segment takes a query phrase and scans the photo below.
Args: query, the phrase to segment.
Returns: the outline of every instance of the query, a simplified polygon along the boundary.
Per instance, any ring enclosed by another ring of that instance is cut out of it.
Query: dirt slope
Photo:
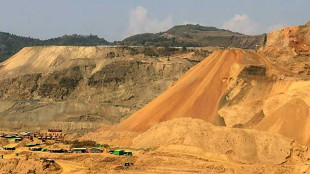
[[[136,168],[136,172],[140,171],[146,173],[224,173],[296,173],[309,172],[309,152],[308,148],[297,143],[292,139],[279,135],[263,131],[235,128],[231,128],[220,126],[215,126],[201,119],[187,118],[178,118],[171,120],[162,122],[154,125],[149,129],[143,133],[123,131],[119,131],[112,127],[102,127],[99,132],[93,132],[81,138],[85,140],[98,140],[102,143],[111,145],[112,149],[114,147],[133,150],[134,155],[136,158],[135,164]]]
[[[105,58],[109,50],[97,48],[98,47],[76,47],[70,46],[72,47],[60,46],[52,46],[48,47],[26,47],[6,61],[2,63],[1,73],[3,74],[2,78],[8,78],[9,75],[13,76],[17,76],[25,74],[44,73],[57,69],[62,69],[67,68],[75,64],[77,65],[86,59],[92,59],[90,60],[101,58]]]
[[[294,74],[303,75],[303,79],[304,78],[310,79],[307,77],[310,75],[309,68],[310,44],[310,21],[305,24],[306,25],[286,27],[280,30],[276,30],[272,32],[267,34],[267,38],[266,45],[259,49],[259,53],[264,55],[272,62],[277,65]]]
[[[33,173],[48,174],[52,173],[57,174],[62,173],[61,169],[59,165],[54,163],[50,164],[48,164],[44,162],[39,161],[39,159],[16,158],[14,158],[13,156],[12,158],[1,160],[0,165],[1,172],[6,173]]]
[[[235,173],[290,173],[309,173],[309,152],[308,147],[300,145],[289,138],[271,133],[247,129],[231,128],[216,126],[199,119],[187,118],[178,118],[173,120],[168,121],[157,124],[145,132],[137,136],[133,141],[133,147],[138,148],[144,148],[151,147],[156,149],[155,152],[166,152],[167,157],[172,152],[183,154],[197,155],[201,158],[206,158],[208,162],[215,162],[214,166],[230,166]],[[162,165],[166,163],[162,161]]]
[[[202,150],[203,151],[216,154],[224,154],[233,160],[243,163],[268,163],[279,164],[285,162],[290,153],[291,144],[293,140],[282,136],[252,130],[232,129],[233,128],[217,127],[199,119],[185,118],[179,118],[170,121],[159,123],[145,132],[136,137],[133,141],[133,147],[160,147],[173,150],[178,150],[177,145],[184,145],[185,151],[192,151],[196,148],[201,149],[198,153]]]
[[[259,68],[265,64],[260,57],[253,52],[235,49],[232,50],[216,51],[189,71],[179,80],[163,94],[120,124],[118,129],[122,129],[138,131],[144,131],[146,130],[156,123],[180,117],[185,117],[200,118],[216,125],[225,125],[222,119],[218,116],[217,112],[222,103],[222,101],[231,88],[238,85],[238,76],[243,74],[251,76],[251,74],[256,75],[256,73],[264,75],[264,67]]]
[[[141,54],[132,54],[132,48],[89,47],[71,46],[48,46],[46,47],[28,47],[23,49],[5,62],[0,63],[0,128],[5,129],[27,129],[57,127],[64,129],[73,129],[77,130],[94,129],[99,127],[101,123],[114,124],[131,114],[152,100],[165,90],[191,67],[198,63],[188,59],[184,59],[182,53],[173,55],[168,59],[165,57],[151,58]],[[183,55],[187,56],[188,52]]]
[[[221,125],[229,127],[248,128],[252,128],[271,132],[284,135],[293,139],[302,144],[309,145],[310,143],[309,139],[310,135],[308,127],[310,115],[309,116],[310,96],[308,93],[310,85],[307,75],[295,73],[280,64],[275,64],[265,55],[260,55],[253,52],[235,49],[221,51],[216,51],[189,71],[164,93],[140,110],[121,123],[118,127],[118,130],[140,131],[145,131],[157,123],[181,117],[199,118],[216,125]]]
[[[272,32],[267,34],[267,41],[265,46],[260,49],[260,52],[267,55],[271,57],[279,57],[283,59],[283,58],[291,56],[305,55],[309,55],[310,53],[310,21],[305,24],[306,25],[298,26],[286,27],[280,30],[276,30]]]
[[[278,109],[265,118],[255,126],[256,129],[261,130],[277,133],[281,134],[294,139],[305,144],[309,144],[310,119],[309,114],[309,107],[305,101],[299,98],[295,98],[286,103]]]

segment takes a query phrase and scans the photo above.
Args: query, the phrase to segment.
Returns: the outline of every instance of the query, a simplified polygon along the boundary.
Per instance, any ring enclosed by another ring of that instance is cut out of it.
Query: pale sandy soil
[[[183,118],[179,118],[156,124],[148,130],[135,136],[134,133],[118,131],[112,127],[109,131],[109,128],[101,129],[100,134],[90,133],[81,139],[99,139],[104,143],[113,142],[116,147],[118,142],[129,149],[135,149],[139,151],[134,151],[136,170],[129,172],[138,172],[136,171],[163,173],[167,172],[174,173],[266,173],[276,173],[280,170],[280,173],[294,173],[309,172],[309,165],[310,159],[308,147],[299,144],[292,139],[280,135],[267,132],[247,129],[221,127],[212,125],[201,119]],[[122,137],[127,137],[122,141],[117,141],[118,138],[123,139]],[[115,141],[113,137],[109,137],[114,132]],[[124,145],[125,140],[130,147]],[[105,135],[109,138],[104,140]]]

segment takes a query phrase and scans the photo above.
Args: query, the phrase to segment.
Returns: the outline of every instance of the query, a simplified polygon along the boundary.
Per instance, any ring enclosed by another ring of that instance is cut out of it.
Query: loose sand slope
[[[118,126],[118,130],[141,131],[145,131],[155,124],[163,121],[170,120],[181,117],[189,117],[202,119],[216,125],[223,125],[228,127],[251,128],[267,131],[284,135],[298,141],[299,143],[310,145],[309,111],[310,101],[310,96],[308,92],[310,88],[310,81],[305,79],[303,75],[295,74],[286,70],[279,65],[273,65],[265,56],[256,54],[250,51],[239,50],[235,50],[215,51],[215,52],[193,68],[163,94],[127,119]]]
[[[225,99],[225,95],[230,89],[238,83],[238,77],[243,69],[245,74],[250,73],[261,73],[254,70],[245,70],[248,65],[262,66],[263,62],[259,56],[252,52],[241,50],[226,50],[224,51],[216,51],[189,71],[171,87],[167,91],[119,125],[119,129],[142,131],[146,130],[154,124],[162,121],[169,120],[180,117],[187,117],[200,118],[214,124],[220,125],[224,125],[223,120],[217,116],[217,111],[222,103],[221,100]]]
[[[44,73],[65,68],[76,65],[85,63],[85,59],[90,59],[92,60],[100,58],[105,58],[107,53],[110,51],[113,51],[113,49],[100,48],[96,47],[88,47],[66,46],[51,46],[47,47],[26,47],[6,61],[1,64],[3,66],[0,70],[1,74],[2,74],[1,78],[7,78],[11,76],[18,76],[24,74]],[[95,62],[89,62],[90,64]]]
[[[302,99],[296,98],[286,103],[278,109],[265,118],[255,126],[256,129],[279,133],[289,137],[293,138],[298,141],[309,145],[309,141],[310,135],[309,137],[310,127],[309,106]]]

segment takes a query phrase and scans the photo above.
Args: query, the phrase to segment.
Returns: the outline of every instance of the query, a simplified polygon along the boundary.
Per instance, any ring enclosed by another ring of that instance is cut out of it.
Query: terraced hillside
[[[0,117],[2,129],[36,128],[59,127],[66,129],[96,128],[103,123],[114,124],[136,111],[152,100],[158,95],[164,91],[191,67],[196,64],[196,61],[191,61],[190,53],[179,53],[173,56],[153,58],[142,54],[138,54],[134,55],[130,54],[132,50],[127,48],[86,47],[63,46],[51,46],[47,47],[28,47],[23,49],[8,60],[0,64],[0,71],[1,75],[0,80]]]

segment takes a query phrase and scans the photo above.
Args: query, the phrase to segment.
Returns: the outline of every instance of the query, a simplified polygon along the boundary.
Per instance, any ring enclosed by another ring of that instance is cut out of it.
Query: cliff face
[[[265,47],[262,47],[260,50],[261,53],[269,56],[270,57],[277,57],[281,58],[294,57],[305,55],[309,55],[310,53],[310,21],[304,25],[300,26],[298,26],[286,27],[280,30],[276,30],[272,32],[267,34],[267,41]]]
[[[276,66],[281,68],[282,70],[286,71],[286,76],[291,76],[295,74],[299,76],[303,76],[304,79],[308,79],[308,75],[310,74],[309,64],[310,48],[310,21],[304,25],[298,26],[286,27],[280,30],[276,30],[272,32],[267,34],[266,45],[258,50],[258,53],[265,56],[268,59]]]
[[[152,58],[139,55],[131,56],[128,50],[121,48],[81,47],[54,47],[29,47],[24,49],[5,62],[1,63],[0,73],[3,75],[0,78],[0,119],[2,123],[12,122],[11,126],[7,124],[0,126],[3,128],[19,128],[23,125],[27,127],[37,127],[46,128],[50,126],[61,127],[65,129],[78,129],[84,126],[84,128],[97,128],[101,122],[111,124],[117,123],[123,118],[131,114],[146,104],[166,89],[195,63],[188,60],[172,56],[168,61],[166,57],[162,58]],[[70,122],[79,123],[75,126],[70,126]],[[114,57],[109,56],[113,52]]]

